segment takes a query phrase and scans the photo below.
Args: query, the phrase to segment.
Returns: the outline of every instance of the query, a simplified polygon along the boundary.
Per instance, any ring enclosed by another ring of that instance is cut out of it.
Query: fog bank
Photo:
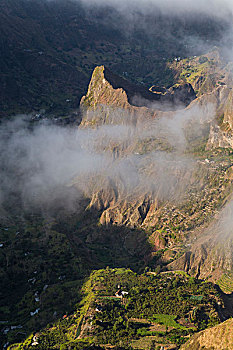
[[[104,125],[96,129],[79,129],[75,127],[62,127],[46,123],[36,124],[32,127],[28,117],[16,117],[14,121],[2,123],[0,129],[0,140],[2,170],[0,175],[1,189],[0,199],[4,201],[14,192],[19,194],[24,205],[52,205],[57,201],[61,205],[69,207],[84,195],[91,197],[94,192],[101,191],[111,179],[121,195],[132,196],[139,193],[150,193],[162,200],[181,196],[188,183],[184,181],[186,173],[190,171],[195,166],[195,162],[185,152],[188,145],[185,132],[188,123],[193,124],[192,131],[193,137],[198,136],[203,125],[214,117],[213,106],[204,106],[203,110],[195,106],[185,110],[172,113],[163,118],[153,120],[148,127],[128,125]],[[75,183],[75,190],[70,186]],[[144,145],[150,145],[147,150]]]

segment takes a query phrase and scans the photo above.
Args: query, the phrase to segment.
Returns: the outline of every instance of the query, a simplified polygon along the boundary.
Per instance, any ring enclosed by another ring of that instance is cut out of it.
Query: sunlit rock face
[[[223,350],[233,348],[233,320],[231,319],[221,324],[211,328],[205,330],[192,336],[182,347],[181,345],[181,350],[199,350],[203,349],[210,350],[210,349]]]
[[[206,196],[205,181],[200,179],[206,172],[205,166],[201,166],[197,176],[197,168],[199,163],[194,162],[193,156],[185,156],[186,148],[193,139],[199,142],[203,136],[207,141],[206,150],[218,147],[228,147],[232,136],[229,132],[225,137],[222,125],[229,123],[230,131],[232,118],[232,91],[228,84],[213,86],[208,93],[200,93],[198,98],[194,98],[193,90],[189,84],[177,85],[167,91],[156,88],[151,92],[136,87],[114,74],[102,65],[94,70],[87,93],[81,100],[81,106],[83,110],[83,117],[80,128],[98,130],[101,135],[95,144],[95,148],[109,156],[109,163],[108,167],[111,171],[89,179],[89,186],[86,193],[91,199],[89,206],[98,209],[100,213],[100,225],[121,225],[145,229],[151,232],[150,239],[155,251],[174,244],[173,238],[169,236],[169,229],[162,231],[157,229],[161,223],[161,217],[166,220],[172,214],[167,212],[166,203],[177,207],[191,189],[199,183],[195,190],[199,189],[201,198]],[[222,230],[208,231],[201,230],[200,236],[184,254],[168,266],[172,269],[182,269],[196,276],[218,279],[224,269],[229,272],[232,268],[232,258],[230,253],[232,245],[229,235],[226,237],[228,249],[224,248],[220,239]],[[186,106],[179,103],[178,111],[171,96],[178,94],[182,95],[184,91],[188,91],[186,98]],[[188,229],[190,219],[186,215],[184,229],[176,232],[174,237],[182,237]],[[163,260],[168,263],[171,256],[177,256],[171,250],[171,254],[165,254]],[[200,209],[197,214],[193,214],[194,218],[202,215]],[[229,172],[225,175],[227,179],[231,176]],[[186,127],[190,134],[187,139]],[[225,191],[225,187],[221,184],[221,190]],[[203,163],[208,164],[208,159]]]
[[[176,196],[179,191],[183,192],[189,178],[189,174],[192,169],[192,162],[182,156],[176,156],[176,146],[170,145],[171,133],[165,122],[175,116],[177,103],[180,109],[185,110],[184,100],[186,105],[196,97],[190,84],[184,84],[172,89],[164,94],[149,91],[142,87],[135,86],[114,74],[103,66],[94,69],[87,93],[81,100],[81,107],[83,111],[83,118],[79,128],[91,128],[104,131],[95,146],[100,151],[105,151],[113,159],[108,168],[112,168],[111,179],[104,174],[99,179],[93,178],[92,182],[101,181],[101,191],[97,185],[91,196],[90,206],[94,206],[103,212],[100,218],[100,224],[111,224],[148,227],[157,225],[159,209],[163,201]],[[101,127],[110,127],[123,126],[121,137],[116,140],[115,135],[109,136],[108,130]],[[164,125],[157,125],[164,117]],[[175,155],[168,154],[174,148]]]

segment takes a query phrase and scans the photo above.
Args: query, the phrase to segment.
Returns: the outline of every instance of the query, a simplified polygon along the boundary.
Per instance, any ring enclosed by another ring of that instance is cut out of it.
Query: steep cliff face
[[[95,67],[88,89],[87,93],[81,100],[81,107],[85,112],[81,125],[84,126],[95,126],[105,124],[124,124],[128,122],[135,125],[139,122],[145,123],[148,119],[160,116],[160,112],[173,111],[176,105],[180,105],[187,106],[190,102],[196,98],[193,88],[190,84],[180,84],[168,90],[164,94],[153,92],[141,86],[135,85],[116,75],[103,66]],[[117,107],[117,115],[112,112]],[[126,121],[125,116],[128,111],[128,117]]]
[[[233,271],[233,262],[232,255],[233,245],[233,241],[231,237],[222,235],[217,235],[213,232],[209,232],[207,236],[203,231],[201,235],[197,240],[193,242],[191,246],[191,250],[189,250],[180,258],[175,261],[169,265],[169,268],[175,269],[181,269],[197,277],[211,279],[215,281],[219,279],[222,273],[222,272]]]
[[[154,156],[151,152],[172,148],[171,145],[167,144],[166,136],[158,142],[158,138],[162,138],[162,134],[158,136],[158,130],[155,130],[156,135],[151,134],[151,127],[155,121],[172,116],[176,112],[164,110],[175,106],[175,101],[180,101],[186,97],[188,101],[193,100],[195,95],[189,84],[172,89],[166,94],[153,93],[141,87],[134,86],[111,72],[102,65],[94,70],[87,93],[81,100],[81,106],[83,110],[83,118],[80,127],[85,128],[89,127],[96,128],[103,126],[113,126],[120,125],[129,126],[133,129],[133,133],[123,142],[115,142],[114,139],[109,141],[107,150],[112,156],[113,162],[109,167],[118,167],[117,162],[119,163],[127,157],[126,162],[135,166],[144,168],[139,173],[139,179],[135,180],[133,187],[129,191],[124,179],[113,175],[112,179],[109,183],[109,179],[102,180],[104,187],[101,191],[95,190],[91,195],[92,198],[89,206],[98,208],[102,213],[100,219],[100,224],[108,224],[127,225],[132,227],[136,227],[140,226],[147,227],[155,226],[158,220],[158,216],[162,201],[158,199],[158,193],[165,184],[159,186],[155,189],[149,185],[144,186],[146,181],[150,182],[153,176],[156,178],[158,172],[162,170],[153,168]],[[170,170],[175,179],[174,185],[181,186],[179,179],[175,163]],[[179,169],[183,173],[182,177],[182,183],[187,176],[187,169]],[[135,104],[143,104],[148,105],[148,103],[157,107],[157,109],[144,106],[136,106]],[[102,143],[99,139],[98,149],[103,149]],[[143,132],[149,136],[144,139],[140,136]],[[127,180],[133,183],[133,179]],[[161,183],[162,172],[160,176]],[[159,241],[157,236],[156,240]]]
[[[179,258],[170,264],[169,263],[169,268],[176,270],[177,269],[181,269],[194,276],[204,279],[209,279],[213,281],[217,281],[221,288],[226,293],[231,294],[233,291],[233,282],[232,278],[233,264],[233,258],[232,254],[233,248],[232,221],[232,199],[228,198],[224,207],[212,219],[212,223],[206,227],[195,231],[186,246],[186,252]],[[225,276],[221,277],[223,272]]]
[[[193,102],[200,106],[212,104],[216,118],[211,126],[209,138],[207,145],[207,149],[212,149],[220,147],[226,148],[233,147],[233,141],[232,137],[233,133],[233,108],[232,77],[232,63],[222,58],[218,49],[217,48],[212,51],[202,56],[176,61],[171,64],[171,68],[176,72],[176,79],[191,84],[197,95],[198,99]]]
[[[136,87],[112,73],[103,66],[99,66],[94,71],[89,86],[87,94],[81,99],[81,106],[84,111],[84,116],[82,121],[80,127],[97,127],[103,125],[129,125],[136,128],[145,128],[152,123],[154,119],[161,117],[164,112],[151,110],[146,107],[140,107],[130,104],[131,100],[137,98],[138,101],[147,98],[148,101],[157,101],[161,99],[161,95],[152,93],[140,87]],[[127,225],[135,227],[143,224],[153,207],[155,213],[158,206],[157,199],[147,198],[147,194],[139,187],[134,189],[134,195],[127,195],[125,191],[124,179],[120,179],[116,176],[113,180],[108,183],[109,179],[105,180],[104,188],[100,191],[96,191],[92,195],[90,206],[96,208],[102,212],[100,219],[100,224],[110,224]],[[136,135],[134,139],[120,144],[110,140],[110,151],[113,155],[113,161],[122,156],[122,154],[126,155],[132,153],[137,144]]]
[[[192,336],[190,340],[182,346],[181,345],[181,350],[199,350],[203,349],[210,350],[229,350],[233,348],[233,319],[229,319],[223,323],[211,328],[205,330]]]
[[[222,89],[223,94],[219,95],[217,119],[217,122],[212,125],[211,127],[209,139],[207,145],[207,149],[220,147],[229,148],[227,147],[233,148],[233,96],[232,87]]]
[[[232,110],[232,89],[226,85],[219,85],[210,92],[199,96],[187,106],[180,106],[178,113],[174,108],[172,95],[181,94],[188,89],[187,102],[192,94],[189,84],[184,87],[174,86],[167,95],[164,90],[159,93],[146,92],[111,73],[103,65],[94,70],[87,94],[81,100],[83,117],[80,128],[93,128],[100,131],[102,127],[128,126],[127,137],[120,141],[113,138],[104,143],[106,136],[104,132],[96,147],[99,151],[107,153],[111,160],[108,166],[111,170],[111,176],[90,179],[89,183],[96,184],[87,188],[86,195],[91,198],[89,206],[97,209],[100,214],[100,225],[122,225],[146,230],[154,251],[164,248],[169,249],[162,258],[162,263],[170,263],[169,269],[182,269],[193,275],[205,278],[211,278],[216,281],[224,271],[231,271],[233,267],[232,251],[232,241],[228,235],[225,241],[221,238],[221,230],[206,229],[231,191],[232,167],[232,158],[225,154],[211,154],[212,148],[221,146],[219,132],[216,135],[216,145],[211,138],[213,128],[222,131],[221,126],[217,124],[223,114],[226,121],[231,126]],[[195,161],[191,152],[188,156],[189,161],[185,158],[186,146],[191,141],[191,151],[197,146],[205,149],[204,153],[195,153]],[[126,164],[137,168],[137,175],[125,172],[119,176],[118,169]],[[186,243],[192,245],[191,249],[184,249],[177,243],[187,236],[196,238]],[[145,106],[139,107],[133,103],[135,96]],[[199,119],[198,133],[190,115],[194,116],[194,121]],[[181,141],[185,134],[189,134],[190,140],[183,140],[184,146]],[[179,140],[174,146],[173,138]],[[213,121],[210,129],[209,120]],[[168,124],[163,130],[164,124]],[[209,155],[212,160],[207,159]]]
[[[85,113],[80,126],[84,127],[97,126],[105,124],[127,124],[129,123],[135,125],[141,120],[143,113],[145,119],[156,117],[156,113],[145,108],[143,108],[143,112],[142,114],[140,108],[133,106],[129,103],[129,98],[125,90],[121,87],[114,88],[110,81],[106,79],[104,66],[95,67],[88,89],[87,93],[81,100],[81,107]],[[117,114],[113,110],[117,108]]]

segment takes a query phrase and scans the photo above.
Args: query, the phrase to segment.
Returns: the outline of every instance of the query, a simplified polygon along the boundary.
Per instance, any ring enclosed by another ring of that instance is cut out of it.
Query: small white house
[[[115,296],[119,298],[123,298],[124,296],[128,294],[128,292],[126,291],[118,290],[115,294]]]
[[[30,315],[33,316],[39,312],[40,308],[36,309],[34,312],[30,312]]]

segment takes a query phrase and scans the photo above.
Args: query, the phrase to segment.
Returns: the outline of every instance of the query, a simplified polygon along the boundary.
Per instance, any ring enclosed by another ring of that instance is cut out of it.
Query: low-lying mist
[[[194,104],[193,106],[181,111],[166,113],[163,117],[153,120],[149,123],[135,126],[130,123],[123,125],[105,125],[95,128],[62,127],[49,123],[32,123],[29,116],[17,116],[14,120],[2,123],[0,129],[0,139],[2,172],[0,176],[1,188],[0,197],[2,204],[15,194],[20,198],[25,208],[36,206],[47,208],[51,206],[60,206],[71,210],[83,196],[91,197],[93,193],[106,189],[106,184],[112,183],[119,195],[131,197],[140,194],[150,194],[161,200],[179,199],[187,188],[189,180],[188,174],[197,164],[187,152],[188,141],[186,137],[186,129],[192,127],[192,137],[198,136],[200,129],[214,118],[215,113],[212,105],[204,106],[202,110]],[[113,119],[116,120],[116,111]]]
[[[194,1],[192,0],[176,0],[175,2],[172,0],[163,0],[162,2],[158,0],[129,0],[125,1],[119,0],[80,0],[87,6],[94,6],[92,5],[101,6],[112,6],[123,11],[127,9],[127,13],[135,11],[142,11],[146,13],[151,13],[151,9],[159,11],[166,14],[179,15],[186,13],[195,13],[193,14],[205,13],[219,17],[223,17],[232,13],[233,9],[233,5],[231,0],[211,0],[207,1],[199,0]]]

